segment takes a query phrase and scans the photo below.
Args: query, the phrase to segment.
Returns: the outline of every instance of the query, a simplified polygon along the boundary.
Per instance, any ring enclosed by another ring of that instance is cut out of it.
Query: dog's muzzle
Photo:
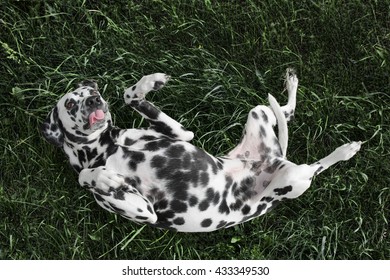
[[[87,108],[88,112],[90,112],[88,118],[90,128],[91,127],[96,123],[101,121],[105,119],[104,104],[101,99],[100,96],[91,96],[87,98],[85,103]]]

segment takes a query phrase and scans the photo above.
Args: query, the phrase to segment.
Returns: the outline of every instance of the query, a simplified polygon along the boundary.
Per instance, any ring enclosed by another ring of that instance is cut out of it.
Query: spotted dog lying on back
[[[296,165],[286,159],[287,141],[287,122],[293,118],[296,102],[298,80],[293,70],[287,68],[286,79],[286,86],[288,93],[288,103],[281,108],[273,97],[269,95],[270,106],[257,106],[251,110],[239,145],[224,157],[215,157],[189,143],[194,134],[162,112],[144,98],[148,92],[162,88],[170,77],[160,73],[145,76],[133,86],[125,90],[124,96],[125,102],[137,111],[151,124],[148,129],[120,129],[113,126],[108,106],[98,91],[96,83],[88,81],[82,82],[77,89],[64,95],[50,113],[43,126],[43,135],[51,143],[63,149],[73,166],[79,174],[79,184],[92,192],[99,205],[107,210],[139,223],[144,223],[161,228],[167,228],[185,232],[200,232],[211,231],[232,226],[252,219],[268,212],[282,200],[296,198],[308,189],[313,177],[339,161],[350,159],[360,148],[361,142],[354,142],[341,146],[328,156],[313,164]],[[277,138],[273,129],[277,123],[279,132]]]

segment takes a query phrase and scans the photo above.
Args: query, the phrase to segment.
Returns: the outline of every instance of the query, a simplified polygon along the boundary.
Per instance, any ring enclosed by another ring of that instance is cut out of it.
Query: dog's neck
[[[82,169],[89,168],[93,168],[104,165],[108,156],[115,152],[116,148],[114,144],[114,140],[119,130],[111,125],[111,123],[107,123],[104,127],[86,136],[78,136],[70,134],[65,135],[65,139],[63,147],[64,152],[68,156],[70,163],[75,170],[79,173]],[[90,148],[90,144],[98,141],[100,145],[92,149]]]

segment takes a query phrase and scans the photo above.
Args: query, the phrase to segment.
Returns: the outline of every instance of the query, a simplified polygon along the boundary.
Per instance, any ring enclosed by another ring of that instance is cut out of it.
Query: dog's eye
[[[91,90],[91,95],[95,96],[99,95],[99,92],[95,90],[93,90],[92,92]]]
[[[72,100],[68,101],[65,105],[66,109],[69,110],[74,107],[76,103],[73,101]]]

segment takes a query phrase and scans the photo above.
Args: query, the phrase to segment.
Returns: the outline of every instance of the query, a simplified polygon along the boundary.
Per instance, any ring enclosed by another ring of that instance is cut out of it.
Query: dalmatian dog
[[[296,164],[286,159],[288,137],[287,124],[294,116],[298,83],[298,79],[293,69],[286,69],[285,82],[288,95],[288,103],[281,107],[272,95],[268,96],[270,106],[260,105],[250,110],[241,142],[225,156],[215,157],[189,143],[194,137],[193,133],[161,111],[145,99],[148,92],[161,89],[171,77],[161,73],[157,73],[145,76],[134,85],[124,91],[124,101],[139,113],[149,122],[150,127],[142,129],[121,129],[113,126],[108,105],[99,92],[95,81],[85,81],[79,84],[77,89],[64,95],[49,114],[42,127],[43,136],[51,143],[63,149],[73,167],[79,174],[79,184],[90,191],[99,205],[105,209],[137,223],[144,223],[159,228],[165,228],[183,232],[207,232],[229,227],[245,222],[268,212],[283,200],[296,198],[304,193],[309,187],[314,177],[339,161],[349,160],[360,148],[362,142],[354,142],[340,146],[329,155],[312,164]],[[273,129],[278,124],[278,137]]]

